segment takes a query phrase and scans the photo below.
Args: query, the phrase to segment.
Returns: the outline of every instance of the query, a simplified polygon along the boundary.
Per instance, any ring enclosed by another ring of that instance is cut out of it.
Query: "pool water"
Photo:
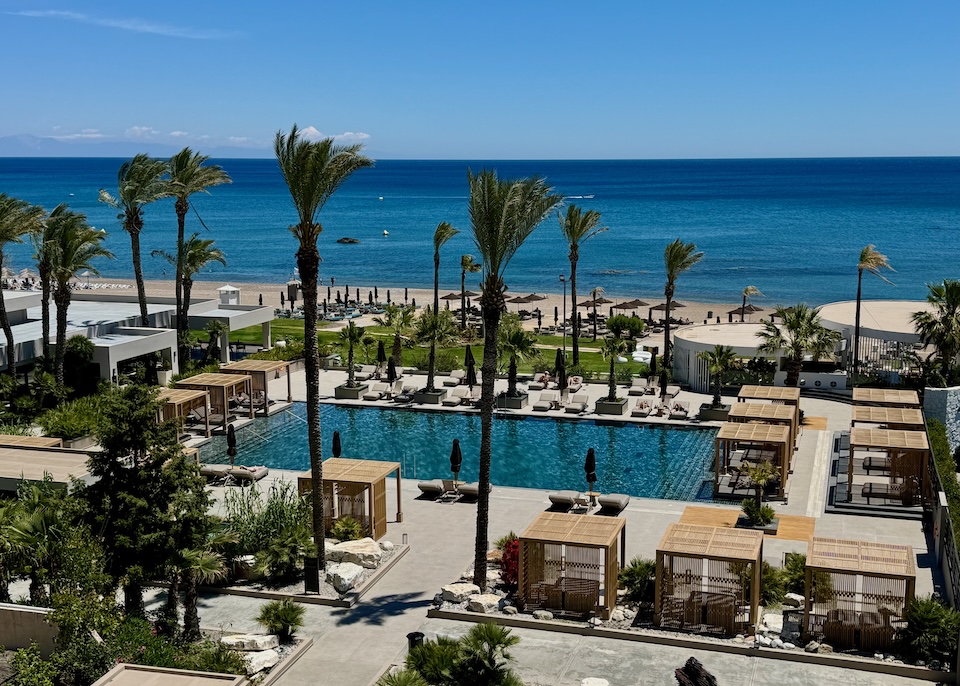
[[[596,449],[598,491],[619,492],[638,497],[695,500],[711,496],[704,482],[712,479],[713,444],[716,431],[711,429],[629,424],[604,424],[588,420],[568,421],[535,418],[494,420],[491,480],[496,485],[553,490],[565,489],[586,490],[583,465],[588,447]],[[343,456],[401,462],[403,478],[425,479],[451,478],[449,462],[452,440],[459,437],[463,456],[460,480],[477,481],[481,418],[477,414],[349,407],[321,404],[321,420],[324,458],[330,457],[333,431],[341,433]],[[304,403],[295,403],[290,410],[256,421],[237,431],[238,464],[302,471],[309,469]],[[206,462],[227,462],[225,437],[215,437],[213,442],[201,448],[201,459]]]

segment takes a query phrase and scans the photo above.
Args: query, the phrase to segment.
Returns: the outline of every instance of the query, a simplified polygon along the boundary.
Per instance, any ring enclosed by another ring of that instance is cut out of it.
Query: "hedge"
[[[946,495],[955,539],[960,532],[960,483],[956,477],[957,467],[956,462],[948,442],[945,425],[936,419],[928,419],[927,428],[934,460],[940,479],[942,488]]]

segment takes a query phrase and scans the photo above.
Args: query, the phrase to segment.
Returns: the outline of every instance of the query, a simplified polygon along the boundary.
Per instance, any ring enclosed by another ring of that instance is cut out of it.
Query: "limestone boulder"
[[[455,583],[441,587],[442,597],[443,602],[458,603],[466,602],[470,596],[481,593],[477,585],[470,583]]]
[[[467,601],[467,610],[472,612],[488,614],[498,611],[501,603],[501,598],[494,594],[481,594],[477,593],[470,596]]]
[[[327,566],[326,579],[339,593],[346,593],[352,589],[362,580],[364,573],[364,568],[357,564],[350,562],[341,562]]]
[[[803,607],[805,603],[805,599],[803,595],[792,593],[786,593],[782,604],[787,607],[792,607],[796,608]]]
[[[272,649],[262,651],[248,652],[243,655],[247,665],[248,674],[253,675],[273,667],[280,662],[280,656],[277,650]]]
[[[226,646],[234,650],[241,651],[262,651],[278,647],[279,643],[278,635],[273,634],[240,634],[221,637],[221,642]]]
[[[511,605],[505,605],[503,609],[504,614],[511,615],[518,615],[518,610],[515,606]]]
[[[764,615],[763,620],[763,625],[766,632],[770,634],[780,634],[783,629],[783,614],[777,614],[769,613]]]
[[[380,546],[382,550],[386,552],[388,551],[392,551],[395,549],[395,545],[390,541],[385,540],[380,542]]]
[[[535,610],[532,614],[535,619],[547,621],[555,619],[553,615],[550,611],[544,610]]]
[[[380,563],[383,555],[383,551],[378,543],[371,538],[368,537],[354,541],[346,541],[335,545],[328,549],[326,555],[327,561],[336,562],[348,562],[359,565],[367,569],[376,569]]]
[[[615,609],[611,614],[610,620],[616,622],[620,622],[625,620],[625,616],[624,611],[620,609]]]

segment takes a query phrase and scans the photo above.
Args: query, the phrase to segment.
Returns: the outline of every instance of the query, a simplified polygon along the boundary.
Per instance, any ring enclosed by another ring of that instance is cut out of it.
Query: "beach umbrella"
[[[34,278],[38,275],[34,271],[28,268],[25,268],[19,271],[18,276],[23,279]]]
[[[375,285],[374,290],[374,297],[378,302],[379,300],[379,296],[378,289]]]
[[[479,293],[467,290],[463,293],[464,297],[469,298],[477,297],[481,294]]]
[[[408,288],[405,287],[404,290],[404,300],[405,304],[407,303],[408,299]]]
[[[336,301],[338,304],[341,303],[342,299],[341,292],[338,288],[338,290],[336,294]]]
[[[445,308],[448,312],[450,309],[450,302],[448,299],[445,303]]]
[[[339,431],[334,431],[333,435],[332,450],[333,457],[338,458],[340,457],[342,452],[341,437]]]
[[[417,306],[415,297],[412,300],[411,298],[411,303],[414,309],[416,309]]]
[[[227,454],[230,458],[230,464],[233,465],[237,452],[237,442],[234,424],[230,424],[227,428]]]
[[[554,317],[555,327],[558,323],[559,319],[559,308],[555,305],[554,312]]]
[[[594,448],[589,448],[587,452],[584,467],[587,483],[588,481],[588,489],[591,493],[597,480],[596,467],[596,460]]]
[[[387,356],[385,350],[384,341],[380,340],[378,343],[377,356],[377,361],[380,366],[387,361]]]
[[[390,384],[392,384],[398,379],[397,371],[394,359],[392,357],[388,359],[387,366],[387,379]]]
[[[373,305],[374,301],[374,296],[372,292],[368,290],[368,303],[369,305]]]
[[[440,300],[449,301],[447,302],[454,301],[459,301],[461,298],[460,294],[452,292],[441,297]]]
[[[472,392],[473,386],[477,385],[476,368],[476,362],[470,345],[467,345],[465,351],[464,365],[467,371],[466,378],[466,382]]]
[[[7,279],[13,278],[15,276],[15,272],[9,267],[3,267],[0,271],[0,278]]]
[[[356,290],[356,302],[359,304],[361,301],[360,290],[358,287]]]
[[[562,391],[566,391],[568,387],[568,382],[567,373],[565,367],[560,366],[557,371],[557,386],[558,390]]]
[[[554,368],[555,372],[559,372],[559,370],[565,367],[565,363],[564,352],[562,348],[558,348],[556,352]]]
[[[350,290],[348,285],[344,285],[344,293],[345,303],[349,300]]]
[[[327,300],[331,300],[332,299],[331,294],[331,287],[329,286],[327,286]]]
[[[538,329],[542,328],[542,312],[539,308],[536,310],[537,314]]]
[[[657,375],[657,358],[659,350],[657,346],[652,349],[651,363],[650,364],[650,375]]]
[[[454,481],[458,481],[458,477],[462,464],[462,454],[459,439],[453,439],[450,457],[450,462],[451,470],[454,475]]]
[[[280,294],[280,300],[281,308],[283,308],[285,303],[285,296],[283,291],[281,291]]]
[[[527,302],[536,302],[541,301],[546,299],[546,297],[538,294],[532,293],[527,297]]]
[[[259,301],[259,306],[263,306],[263,298],[262,294],[259,294],[258,303]]]
[[[324,314],[327,314],[328,308],[328,306],[327,299],[324,299],[322,304],[323,306],[323,310]]]
[[[391,304],[391,296],[389,288],[386,292],[386,300],[388,304]]]
[[[580,303],[578,303],[577,307],[583,307],[588,308],[595,307],[597,301],[593,300],[587,300]]]

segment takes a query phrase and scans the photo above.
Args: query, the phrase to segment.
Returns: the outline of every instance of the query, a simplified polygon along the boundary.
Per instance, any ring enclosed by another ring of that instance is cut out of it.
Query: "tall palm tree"
[[[571,312],[576,312],[577,285],[577,266],[579,258],[580,245],[590,238],[609,229],[599,226],[601,216],[600,212],[593,210],[584,211],[574,205],[570,205],[567,209],[566,216],[559,212],[558,217],[561,230],[569,245],[571,301]],[[572,365],[579,365],[579,325],[576,317],[574,317],[572,344]]]
[[[762,322],[762,329],[756,334],[763,342],[757,347],[758,353],[775,354],[782,349],[785,353],[787,377],[784,384],[788,386],[797,386],[805,354],[810,354],[814,362],[834,351],[841,338],[841,333],[825,328],[820,322],[820,308],[812,308],[802,303],[788,309],[778,306],[775,310],[775,317],[780,318],[782,325],[776,325],[772,320]]]
[[[41,223],[43,212],[42,208],[31,205],[25,201],[0,193],[0,270],[3,266],[4,252],[6,245],[12,243],[16,244],[23,243],[23,236],[36,233],[41,229]],[[6,371],[11,377],[15,377],[16,351],[12,329],[7,316],[3,292],[0,288],[0,326],[3,330],[6,341]]]
[[[347,388],[354,388],[358,385],[355,379],[354,358],[354,353],[355,347],[362,344],[365,331],[365,328],[356,326],[354,322],[350,321],[347,326],[341,329],[339,333],[339,338],[342,344],[347,347],[348,357],[347,367],[348,373]]]
[[[301,282],[304,316],[304,359],[306,381],[308,438],[312,484],[311,495],[312,527],[316,549],[317,572],[308,573],[307,586],[319,585],[319,570],[325,566],[324,523],[322,494],[321,439],[319,396],[319,365],[317,331],[317,295],[320,257],[317,242],[322,230],[318,216],[324,205],[345,180],[356,171],[373,165],[373,161],[361,154],[362,145],[337,146],[331,138],[311,142],[302,137],[295,123],[288,135],[278,131],[275,138],[274,150],[282,174],[290,192],[298,217],[297,223],[289,228],[299,243],[296,255]]]
[[[376,325],[391,329],[393,333],[393,339],[391,355],[396,366],[402,365],[402,340],[413,328],[415,311],[413,307],[391,303],[386,306],[384,317],[377,316],[373,320]]]
[[[960,354],[960,280],[944,280],[942,284],[928,284],[927,300],[933,307],[933,312],[926,311],[916,312],[911,317],[921,342],[925,345],[933,345],[936,349],[943,375],[947,382],[952,382],[952,375],[956,368],[957,359]]]
[[[209,188],[232,182],[228,174],[218,165],[206,165],[209,157],[195,152],[187,147],[169,159],[169,193],[174,197],[178,228],[176,248],[175,283],[178,341],[178,358],[182,366],[189,355],[189,348],[184,345],[188,335],[189,326],[186,313],[188,308],[183,307],[184,293],[185,266],[183,262],[185,241],[185,219],[190,207],[190,196],[197,193],[209,193]]]
[[[466,273],[478,273],[483,267],[474,261],[472,256],[468,254],[461,255],[461,329],[466,330],[466,290],[465,285]]]
[[[606,400],[610,402],[615,402],[617,398],[617,391],[615,371],[615,366],[617,359],[627,350],[627,344],[618,336],[610,336],[603,339],[600,349],[601,354],[603,358],[609,360],[608,392]]]
[[[665,296],[665,318],[664,349],[660,374],[661,401],[665,400],[667,389],[667,376],[671,363],[671,307],[676,288],[677,278],[701,261],[704,255],[703,251],[698,251],[696,246],[693,242],[685,243],[678,238],[666,246],[664,256],[666,279],[664,292]]]
[[[860,332],[861,304],[862,279],[864,272],[872,274],[892,285],[890,281],[880,273],[881,268],[895,271],[890,265],[887,257],[875,249],[874,244],[869,244],[861,250],[858,266],[858,281],[856,301],[853,364],[852,385],[856,386],[859,379],[859,354]]]
[[[741,324],[745,321],[746,308],[748,301],[751,297],[764,297],[764,294],[755,286],[749,285],[743,289],[742,293]]]
[[[64,359],[66,344],[67,313],[71,300],[72,291],[69,281],[82,271],[100,274],[92,262],[98,257],[113,258],[113,254],[102,245],[107,232],[91,228],[84,214],[71,211],[62,203],[52,211],[47,220],[50,226],[53,248],[50,253],[51,261],[50,273],[54,287],[53,298],[56,308],[56,342],[54,372],[57,383],[62,386],[64,381]]]
[[[208,584],[226,577],[227,569],[223,556],[215,551],[207,548],[185,550],[181,551],[182,570],[184,574],[184,633],[183,638],[188,641],[198,640],[201,636],[198,611],[198,586]]]
[[[499,179],[495,171],[484,170],[476,174],[468,171],[468,181],[470,189],[469,210],[475,245],[482,259],[482,294],[480,300],[484,332],[480,409],[481,421],[481,440],[479,460],[479,492],[475,549],[474,583],[482,589],[487,588],[486,559],[489,517],[489,495],[492,446],[492,427],[495,402],[494,384],[497,365],[497,343],[500,318],[506,308],[504,272],[513,256],[533,231],[562,202],[562,197],[553,193],[542,178],[534,177],[512,181]]]
[[[508,314],[503,318],[498,334],[498,357],[507,362],[508,380],[508,386],[507,395],[516,398],[519,394],[517,390],[518,364],[527,361],[540,358],[542,352],[536,346],[537,341],[536,337],[522,327],[518,316],[514,314]]]
[[[433,313],[439,313],[439,280],[440,250],[444,244],[460,232],[447,222],[441,222],[436,228],[433,239],[434,249],[434,288]],[[432,393],[437,392],[434,385],[436,357],[436,341],[431,339],[429,355],[427,383],[425,393]]]
[[[161,257],[175,268],[181,277],[180,281],[177,306],[178,350],[178,358],[181,370],[186,370],[186,363],[190,356],[190,338],[188,320],[194,276],[208,265],[215,262],[226,266],[226,260],[222,251],[214,246],[215,241],[211,239],[200,239],[198,234],[194,232],[189,239],[180,242],[179,253],[175,256],[161,250],[155,250],[150,253],[154,257]]]
[[[722,404],[722,388],[725,374],[737,364],[737,357],[732,347],[717,344],[713,350],[707,350],[699,352],[697,357],[707,363],[713,389],[712,408],[719,408]]]
[[[167,163],[161,160],[152,159],[147,154],[138,154],[131,160],[123,163],[118,171],[117,195],[113,196],[103,188],[99,192],[99,201],[121,211],[118,216],[124,230],[130,235],[133,266],[138,293],[141,314],[142,326],[149,326],[149,322],[144,281],[143,277],[140,244],[140,234],[144,225],[143,211],[146,205],[169,196],[169,184],[162,178],[167,170]]]
[[[41,230],[30,235],[34,251],[33,258],[36,262],[38,274],[41,285],[41,295],[42,354],[45,364],[49,370],[50,358],[49,344],[50,332],[50,304],[52,288],[51,270],[53,259],[52,254],[56,244],[53,239],[51,224],[43,220]]]

